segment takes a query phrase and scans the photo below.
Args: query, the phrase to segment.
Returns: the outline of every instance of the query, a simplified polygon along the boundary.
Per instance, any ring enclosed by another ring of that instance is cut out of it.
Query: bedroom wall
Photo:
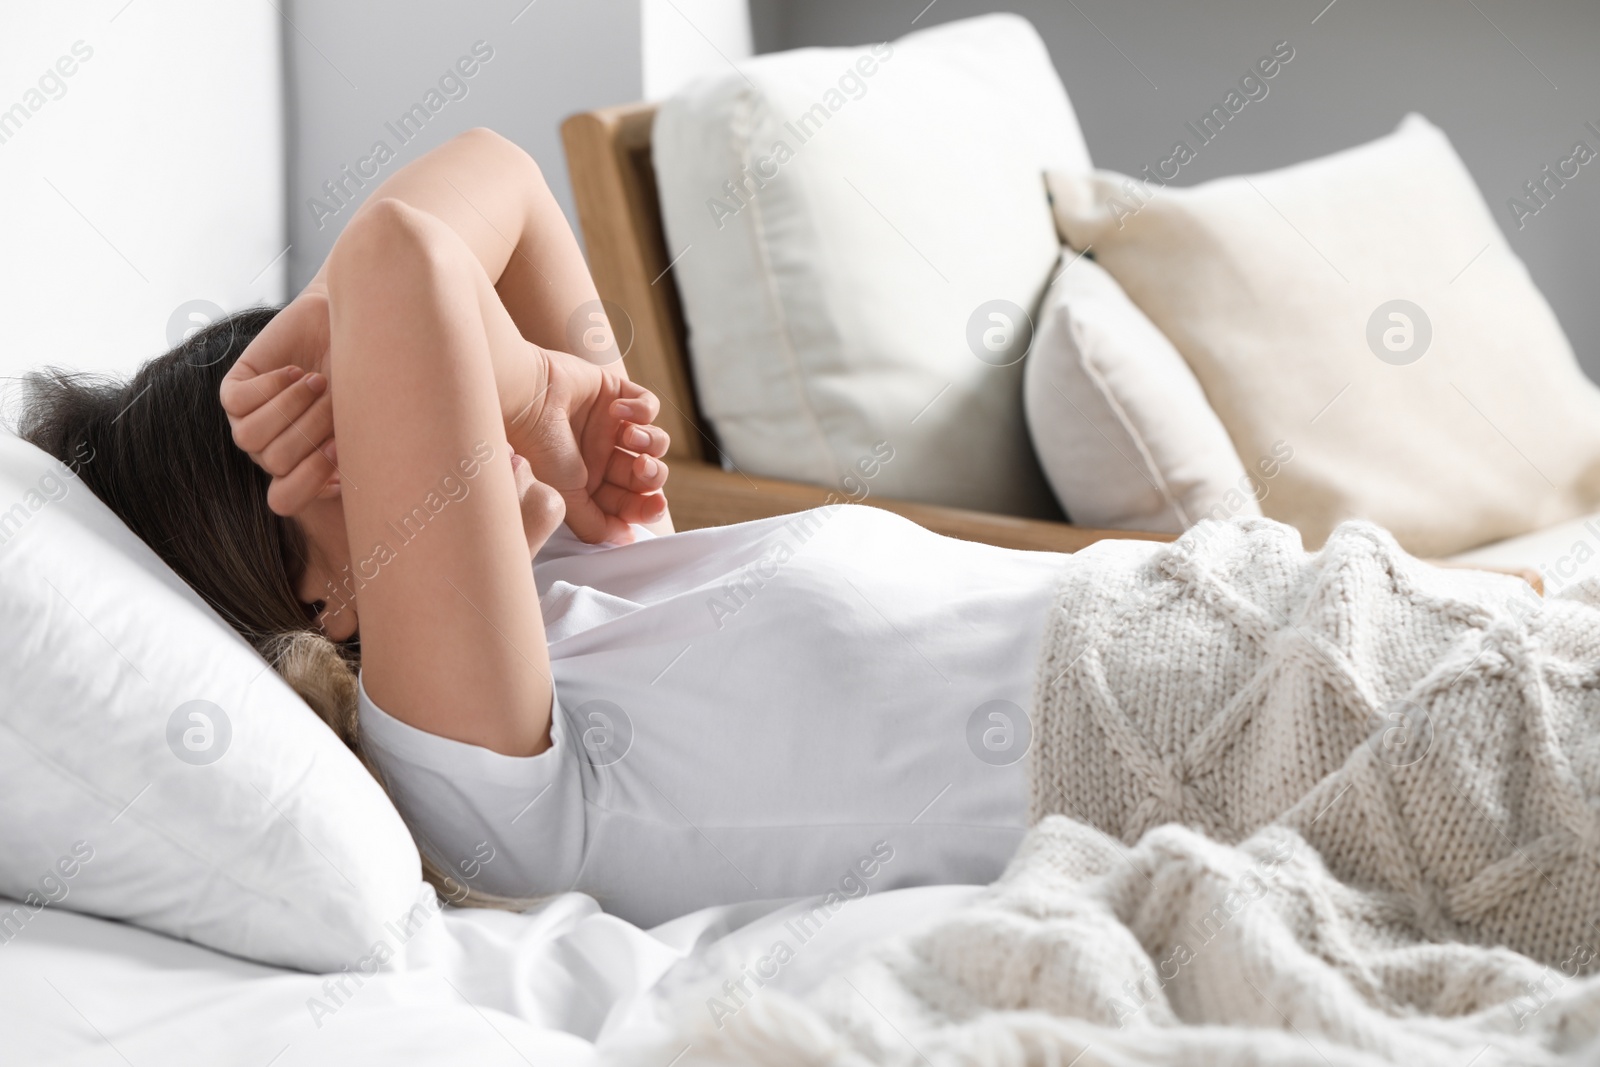
[[[670,95],[684,84],[707,72],[726,71],[729,65],[752,55],[753,42],[749,8],[744,0],[640,0],[641,22],[641,57],[643,98],[656,101]]]
[[[286,9],[295,27],[287,39],[291,136],[288,169],[289,282],[297,290],[317,269],[352,210],[384,176],[462,130],[481,125],[496,129],[527,149],[541,164],[554,193],[572,219],[571,197],[558,123],[574,111],[638,100],[643,95],[639,0],[494,0],[456,5],[427,0],[290,0]],[[438,105],[425,122],[400,127],[399,118],[415,104]],[[365,158],[377,177],[358,188],[340,173],[347,166],[355,172]],[[449,79],[450,68],[464,57],[473,76]],[[373,148],[381,140],[392,154],[391,162],[379,163]],[[344,181],[345,198],[330,195],[323,183]]]
[[[280,17],[269,4],[217,4],[199,0],[89,0],[71,4],[8,4],[0,15],[0,404],[13,377],[40,363],[121,374],[170,347],[170,338],[210,318],[210,311],[280,300],[283,290],[284,211]]]
[[[1534,216],[1518,221],[1506,203],[1543,169],[1569,157],[1579,139],[1600,152],[1600,104],[1600,67],[1592,57],[1600,41],[1600,7],[1591,0],[1549,0],[1527,5],[1508,0],[1335,0],[1212,0],[1191,4],[1173,0],[957,0],[873,2],[858,0],[750,0],[757,52],[812,45],[839,45],[894,38],[921,27],[991,10],[1016,10],[1037,25],[1061,72],[1097,166],[1128,172],[1165,157],[1187,121],[1209,110],[1255,58],[1287,38],[1297,55],[1262,102],[1250,105],[1178,178],[1179,185],[1289,164],[1375,138],[1391,130],[1408,110],[1420,111],[1444,129],[1466,161],[1503,229],[1558,314],[1589,376],[1600,380],[1600,163],[1585,167]]]

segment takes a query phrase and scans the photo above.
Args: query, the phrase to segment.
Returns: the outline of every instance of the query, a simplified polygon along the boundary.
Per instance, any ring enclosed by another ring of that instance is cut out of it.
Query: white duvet
[[[706,909],[646,931],[601,912],[591,897],[565,893],[528,914],[448,909],[409,939],[406,970],[363,979],[345,975],[315,975],[263,966],[130,926],[46,907],[0,949],[0,1065],[124,1065],[278,1067],[366,1064],[554,1065],[640,1062],[660,1055],[669,1007],[682,1011],[682,990],[742,982],[747,1004],[770,988],[801,996],[877,937],[910,931],[972,898],[978,887],[940,886],[873,894],[847,901],[820,924],[798,932],[792,920],[810,910],[805,902],[753,903]],[[774,945],[786,944],[783,964],[775,964]],[[707,1017],[719,1008],[708,1000]]]

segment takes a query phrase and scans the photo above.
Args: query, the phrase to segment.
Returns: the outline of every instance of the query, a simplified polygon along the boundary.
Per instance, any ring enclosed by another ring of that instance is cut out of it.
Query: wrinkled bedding
[[[683,1020],[690,1062],[934,1064],[1527,1064],[1600,1061],[1600,590],[1585,586],[1542,602],[1517,579],[1432,568],[1408,557],[1376,526],[1346,523],[1313,556],[1287,526],[1257,520],[1197,526],[1172,546],[1109,541],[1085,551],[1069,570],[1050,623],[1040,675],[1031,770],[1036,826],[1001,880],[968,905],[922,931],[892,938],[802,997],[767,997],[728,1021]]]

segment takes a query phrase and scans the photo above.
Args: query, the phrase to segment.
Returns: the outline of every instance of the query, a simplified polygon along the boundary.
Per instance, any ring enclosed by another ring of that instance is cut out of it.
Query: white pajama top
[[[387,715],[360,691],[362,740],[423,849],[462,882],[490,893],[527,897],[580,889],[626,920],[648,926],[708,905],[866,888],[990,881],[1000,873],[1027,827],[1026,763],[1035,668],[1045,617],[1067,556],[1005,549],[938,536],[892,513],[866,506],[837,505],[787,516],[642,539],[628,546],[587,546],[562,529],[534,560],[555,688],[550,749],[534,757],[510,757],[417,730]]]

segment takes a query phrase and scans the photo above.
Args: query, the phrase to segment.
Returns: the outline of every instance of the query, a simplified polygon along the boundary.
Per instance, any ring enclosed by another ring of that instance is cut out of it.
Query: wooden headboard
[[[632,322],[633,340],[625,359],[630,376],[663,400],[659,424],[673,437],[669,457],[702,461],[715,456],[709,433],[700,419],[688,356],[685,325],[665,240],[651,153],[651,130],[656,108],[654,104],[635,104],[573,115],[561,126],[581,226],[584,233],[591,270],[603,299],[621,307]]]
[[[671,435],[669,495],[676,528],[691,529],[795,512],[840,500],[841,494],[825,487],[725,470],[713,432],[700,416],[688,352],[685,322],[672,271],[673,257],[665,242],[651,152],[651,134],[656,105],[640,103],[576,114],[563,122],[562,133],[579,220],[586,240],[589,265],[601,297],[622,309],[634,332],[624,358],[630,377],[652,390],[663,401],[659,424]],[[1070,552],[1107,537],[1171,540],[1171,535],[1096,529],[927,504],[873,497],[859,502],[891,510],[944,535],[1009,547]],[[625,327],[613,320],[619,343],[625,342]]]

